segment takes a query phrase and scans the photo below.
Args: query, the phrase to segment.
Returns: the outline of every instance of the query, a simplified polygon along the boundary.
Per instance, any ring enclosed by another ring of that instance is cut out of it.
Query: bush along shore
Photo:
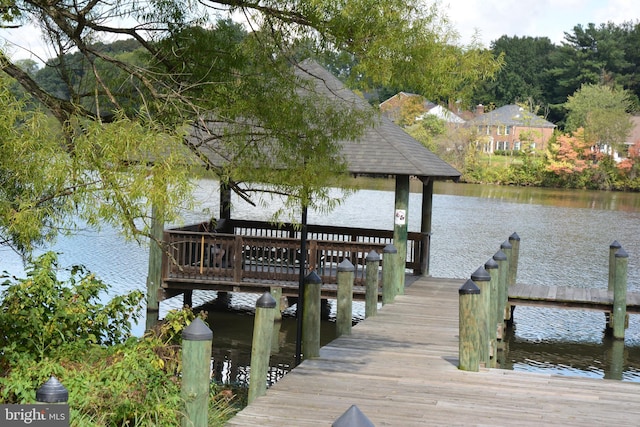
[[[100,301],[109,286],[82,267],[76,266],[65,272],[59,272],[56,253],[48,252],[27,265],[25,278],[16,278],[4,273],[0,309],[0,404],[30,404],[36,402],[36,390],[54,375],[68,391],[71,426],[179,426],[183,417],[184,402],[180,394],[181,356],[181,332],[196,316],[190,309],[170,311],[159,326],[141,337],[131,337],[131,323],[139,317],[143,294],[138,291],[115,297],[105,304]],[[211,383],[209,397],[208,426],[221,426],[245,404],[243,394]],[[62,273],[69,279],[59,280],[58,273]],[[204,321],[207,313],[199,313]]]

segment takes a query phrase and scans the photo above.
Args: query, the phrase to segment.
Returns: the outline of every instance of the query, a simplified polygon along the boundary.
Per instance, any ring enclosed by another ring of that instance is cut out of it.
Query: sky
[[[559,44],[564,38],[564,32],[572,32],[574,26],[580,24],[586,27],[590,23],[600,24],[610,22],[617,24],[630,21],[637,22],[640,18],[640,1],[636,0],[537,0],[533,1],[513,0],[439,0],[454,26],[461,35],[460,44],[470,44],[474,30],[479,30],[481,43],[488,48],[491,42],[505,35],[512,37],[517,36],[548,37],[552,43]],[[40,62],[51,56],[51,52],[43,44],[37,31],[33,28],[23,28],[16,30],[0,30],[0,37],[9,34],[12,41],[29,50],[35,51],[33,55],[15,46],[9,46],[10,55],[16,59],[30,58]]]
[[[564,38],[564,32],[571,32],[576,25],[580,24],[585,28],[589,23],[600,24],[611,22],[618,25],[628,21],[637,22],[640,18],[640,1],[636,0],[537,0],[533,1],[511,0],[441,0],[443,7],[448,8],[446,13],[460,34],[462,44],[469,44],[476,28],[480,33],[480,39],[487,48],[490,43],[504,35],[511,37],[516,36],[548,37],[552,43],[559,45]]]

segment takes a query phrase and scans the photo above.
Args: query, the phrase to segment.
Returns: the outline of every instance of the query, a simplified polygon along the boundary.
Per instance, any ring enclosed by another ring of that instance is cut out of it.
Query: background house
[[[491,153],[497,150],[512,151],[517,151],[528,148],[534,151],[542,151],[546,149],[547,143],[553,134],[556,125],[536,115],[517,105],[506,105],[485,114],[483,105],[479,105],[476,109],[476,117],[466,122],[466,126],[473,128],[477,131],[478,142],[482,144],[482,151]]]
[[[420,95],[404,92],[400,92],[379,104],[380,112],[395,123],[401,125],[413,124],[407,123],[407,119],[411,122],[422,120],[427,115],[433,115],[450,124],[461,124],[465,122],[463,119],[450,110],[425,99]],[[413,117],[404,117],[409,114]]]

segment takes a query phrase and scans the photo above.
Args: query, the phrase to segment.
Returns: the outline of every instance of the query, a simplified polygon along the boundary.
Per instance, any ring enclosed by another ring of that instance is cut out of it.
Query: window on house
[[[491,133],[491,129],[489,125],[487,125],[486,128],[486,135],[490,135]]]
[[[497,135],[502,135],[502,126],[497,126]]]
[[[521,148],[521,142],[519,141],[515,141],[514,144],[514,151],[519,151]]]
[[[510,135],[512,132],[512,126],[506,126],[505,129],[505,135]]]

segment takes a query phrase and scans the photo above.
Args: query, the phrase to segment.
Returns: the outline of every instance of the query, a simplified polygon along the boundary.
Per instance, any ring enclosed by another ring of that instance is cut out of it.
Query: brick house
[[[466,125],[477,132],[478,143],[482,144],[483,152],[492,153],[497,150],[512,151],[518,151],[525,148],[526,143],[532,151],[542,151],[546,149],[547,143],[553,134],[556,125],[542,118],[531,113],[517,105],[506,105],[484,114],[484,107],[480,104],[476,109],[476,114],[474,118],[467,121]]]

